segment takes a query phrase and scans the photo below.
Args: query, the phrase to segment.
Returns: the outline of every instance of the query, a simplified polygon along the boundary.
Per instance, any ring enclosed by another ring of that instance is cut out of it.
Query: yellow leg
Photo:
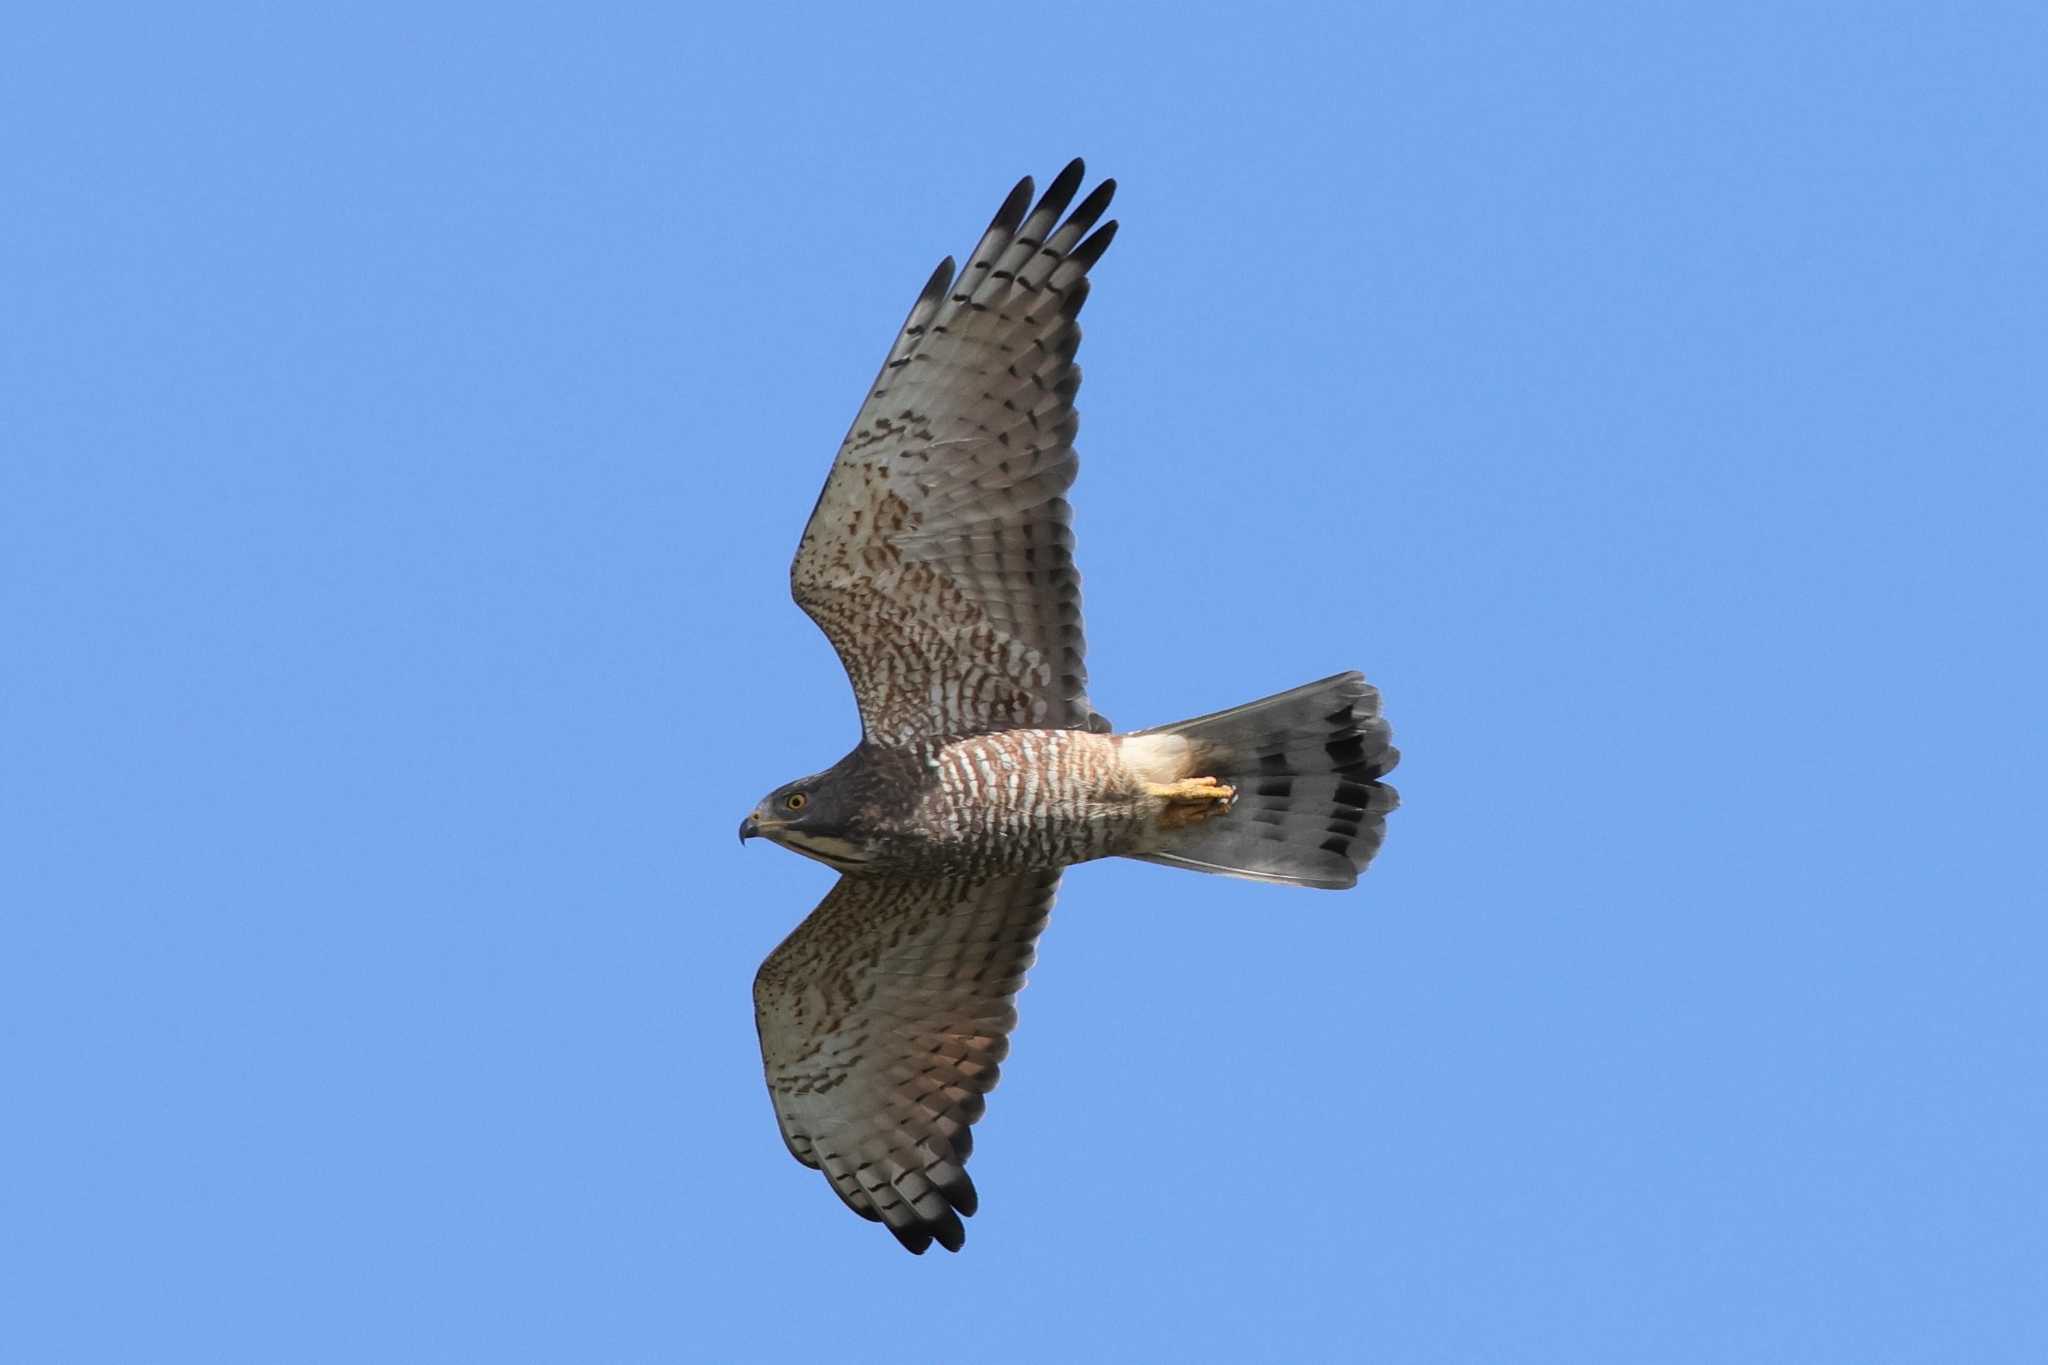
[[[1227,810],[1235,793],[1232,787],[1218,783],[1213,777],[1204,776],[1184,779],[1173,783],[1146,783],[1147,794],[1168,803],[1159,816],[1160,824],[1166,828],[1178,828],[1204,820]]]
[[[1218,783],[1214,777],[1200,776],[1166,784],[1147,783],[1148,795],[1174,802],[1228,802],[1234,795],[1234,788]]]

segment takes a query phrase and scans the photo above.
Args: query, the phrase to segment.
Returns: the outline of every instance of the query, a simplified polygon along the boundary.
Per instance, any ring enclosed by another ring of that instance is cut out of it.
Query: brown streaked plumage
[[[755,982],[756,1014],[769,1089],[784,1139],[796,1159],[823,1171],[842,1200],[920,1254],[934,1241],[957,1251],[978,1198],[963,1165],[1016,1016],[1013,1007],[1065,866],[1113,855],[1297,886],[1349,887],[1376,851],[1397,796],[1380,780],[1397,760],[1375,691],[1354,672],[1198,719],[1119,736],[1090,705],[1066,492],[1075,477],[1077,315],[1116,223],[1097,225],[1115,189],[1107,180],[1071,209],[1084,169],[1074,160],[1034,205],[1028,177],[1011,192],[957,278],[949,258],[921,292],[834,463],[791,566],[792,595],[831,640],[854,687],[863,741],[830,770],[772,791],[741,826],[842,871],[830,895],[765,962]]]

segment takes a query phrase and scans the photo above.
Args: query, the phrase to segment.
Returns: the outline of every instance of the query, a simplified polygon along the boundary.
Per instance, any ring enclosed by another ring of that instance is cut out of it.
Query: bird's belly
[[[1061,866],[1114,854],[1130,847],[1144,816],[1111,738],[1082,731],[1024,730],[970,738],[944,745],[929,759],[935,780],[911,823],[922,845],[922,858],[951,872],[987,873]]]

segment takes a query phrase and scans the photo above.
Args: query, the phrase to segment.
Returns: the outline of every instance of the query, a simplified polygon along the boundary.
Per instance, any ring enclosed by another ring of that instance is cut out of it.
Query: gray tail
[[[1164,835],[1163,847],[1137,856],[1145,861],[1265,881],[1332,889],[1352,887],[1382,843],[1386,815],[1399,805],[1396,790],[1380,781],[1399,761],[1388,723],[1380,716],[1378,692],[1358,672],[1348,672],[1224,711],[1138,733],[1182,737],[1191,744],[1188,774],[1212,776],[1237,791],[1228,812]]]

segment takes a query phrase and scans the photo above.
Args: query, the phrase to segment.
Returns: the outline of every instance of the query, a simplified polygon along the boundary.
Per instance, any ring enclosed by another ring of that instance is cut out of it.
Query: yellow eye
[[[784,803],[787,809],[793,812],[803,810],[809,801],[807,795],[801,792],[794,792],[787,796]]]

